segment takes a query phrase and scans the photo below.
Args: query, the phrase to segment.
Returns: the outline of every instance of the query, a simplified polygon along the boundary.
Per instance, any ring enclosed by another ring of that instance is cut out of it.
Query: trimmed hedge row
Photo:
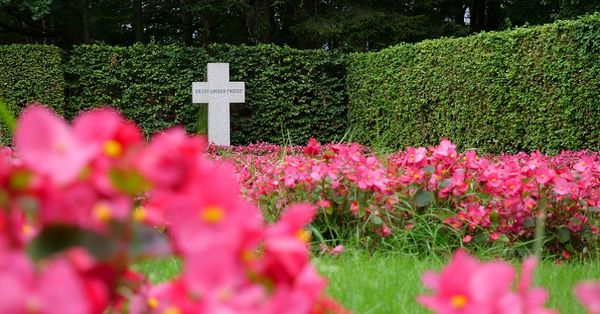
[[[25,103],[36,100],[48,104],[70,118],[82,110],[110,103],[139,123],[148,134],[178,124],[185,125],[188,131],[194,132],[201,104],[191,104],[191,81],[204,81],[207,62],[229,62],[231,66],[231,81],[246,81],[246,104],[232,104],[232,144],[245,144],[258,141],[299,144],[306,142],[312,135],[322,142],[341,138],[350,124],[352,139],[372,146],[394,148],[437,144],[445,136],[463,148],[477,148],[481,151],[500,152],[540,150],[550,153],[565,149],[600,149],[600,13],[574,21],[562,21],[539,27],[523,28],[456,39],[429,40],[415,45],[400,45],[375,53],[355,54],[348,56],[313,50],[299,50],[271,45],[247,46],[214,45],[206,49],[154,45],[123,47],[93,45],[77,47],[63,55],[57,47],[34,45],[0,46],[0,98],[7,101],[16,114]]]
[[[56,47],[43,45],[0,45],[0,99],[6,102],[10,109],[16,115],[29,102],[36,101],[48,104],[60,113],[64,104],[64,82],[60,49]],[[10,142],[10,136],[4,123],[0,123],[0,141],[5,144]]]
[[[574,21],[562,21],[539,27],[523,28],[502,32],[486,33],[464,38],[431,40],[412,45],[404,44],[389,48],[377,53],[353,54],[348,66],[349,118],[355,137],[364,144],[393,148],[436,144],[442,138],[448,138],[463,148],[476,148],[482,151],[495,152],[529,151],[539,149],[546,152],[556,152],[562,149],[600,149],[600,13]]]
[[[191,104],[191,81],[206,81],[206,62],[230,62],[231,81],[246,81],[246,101],[245,105],[233,104],[231,121],[232,135],[232,144],[244,144],[259,141],[282,143],[290,139],[293,144],[305,143],[311,136],[323,141],[330,141],[342,136],[347,127],[345,80],[345,65],[343,56],[319,51],[303,51],[271,45],[243,46],[215,45],[208,49],[186,48],[176,46],[136,45],[130,47],[94,46],[77,46],[69,55],[65,68],[67,87],[65,112],[70,118],[82,110],[110,103],[139,123],[148,134],[178,124],[184,124],[189,131],[196,131],[200,104]]]

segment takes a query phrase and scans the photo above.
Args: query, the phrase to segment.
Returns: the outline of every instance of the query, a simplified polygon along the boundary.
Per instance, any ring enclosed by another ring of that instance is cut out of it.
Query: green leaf
[[[82,247],[98,259],[103,260],[107,259],[113,255],[118,250],[118,242],[106,235],[98,233],[88,230],[84,230],[75,226],[65,225],[53,225],[44,228],[28,245],[26,249],[28,254],[35,260],[39,260],[73,247]]]
[[[383,222],[381,218],[377,216],[373,215],[370,218],[370,219],[375,225],[379,225],[383,224]]]
[[[441,181],[440,182],[438,186],[438,188],[444,188],[450,186],[451,182],[451,179],[449,178],[447,179],[445,179]]]
[[[138,173],[134,171],[124,171],[116,169],[112,169],[109,173],[110,180],[114,187],[120,191],[129,195],[136,195],[145,191],[148,185],[145,179]]]
[[[494,210],[489,213],[489,218],[492,223],[497,225],[499,221],[499,214],[498,212]]]
[[[435,172],[435,167],[431,166],[425,166],[427,167],[423,167],[421,170],[427,173],[430,173],[431,174]]]
[[[4,101],[0,100],[0,117],[6,125],[10,131],[12,136],[16,128],[16,119],[14,115],[7,105]]]
[[[557,233],[557,237],[561,243],[565,243],[569,241],[570,239],[570,232],[567,228],[561,227],[563,228],[558,229]]]
[[[535,226],[535,220],[533,218],[529,217],[525,219],[523,223],[524,227],[529,228],[531,228]]]
[[[414,200],[414,204],[418,207],[424,207],[429,205],[433,201],[434,195],[431,191],[420,191],[415,195]]]

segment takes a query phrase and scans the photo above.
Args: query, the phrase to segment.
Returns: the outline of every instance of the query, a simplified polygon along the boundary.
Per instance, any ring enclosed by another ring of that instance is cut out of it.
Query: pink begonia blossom
[[[33,106],[25,110],[19,121],[15,138],[19,155],[8,149],[0,150],[0,183],[3,193],[0,214],[0,300],[0,313],[80,314],[125,313],[240,313],[273,314],[286,312],[302,314],[345,313],[343,308],[324,295],[326,282],[311,264],[308,243],[311,234],[305,229],[314,217],[315,207],[304,204],[289,206],[278,223],[266,225],[258,208],[241,196],[239,184],[251,178],[248,173],[234,174],[229,163],[206,159],[204,139],[188,135],[180,128],[164,131],[146,144],[138,127],[111,109],[97,109],[83,113],[76,118],[72,127],[44,106]],[[174,254],[181,258],[183,268],[178,278],[153,287],[142,276],[128,269],[140,257],[165,255]],[[335,181],[339,173],[325,165],[316,164],[308,166],[290,156],[291,171],[295,175],[294,182],[312,182],[327,178]],[[75,248],[60,250],[47,257],[33,245],[32,254],[41,256],[34,260],[24,253],[30,240],[51,241],[55,233]],[[337,152],[345,154],[368,169],[378,167],[376,158],[363,158],[356,148],[341,148],[327,152],[327,158],[334,158]],[[168,229],[159,239],[148,226]],[[282,186],[286,179],[273,177],[270,181]],[[311,155],[320,144],[313,140]],[[338,254],[343,248],[338,245],[331,253]],[[331,201],[323,199],[324,205]]]
[[[308,143],[303,150],[303,153],[310,156],[315,156],[321,153],[320,147],[320,143],[314,138],[311,137]]]
[[[585,281],[578,284],[575,288],[575,293],[580,302],[584,305],[589,314],[600,314],[600,282],[589,281]]]
[[[38,105],[33,105],[26,108],[18,121],[15,133],[15,146],[23,163],[32,169],[51,178],[55,182],[61,184],[73,181],[81,172],[83,168],[94,156],[97,152],[97,147],[74,134],[66,121],[44,106]],[[102,124],[102,121],[94,121],[98,124]]]
[[[515,271],[511,265],[502,261],[480,262],[469,256],[464,250],[459,250],[441,273],[426,272],[423,277],[423,282],[426,287],[433,291],[434,295],[419,295],[418,302],[438,314],[467,314],[486,313],[493,314],[497,313],[508,314],[550,314],[556,312],[543,308],[547,296],[544,289],[530,287],[531,277],[535,264],[535,260],[526,260],[517,291],[512,290],[513,282],[515,278]]]
[[[443,139],[438,146],[434,147],[433,150],[433,157],[440,160],[447,159],[451,160],[457,157],[456,146],[446,139]]]
[[[334,256],[336,256],[340,254],[344,251],[344,246],[340,244],[332,248],[331,248],[327,245],[324,243],[322,243],[319,245],[320,251],[322,254],[326,254]]]
[[[0,258],[0,306],[0,313],[23,314],[33,313],[48,314],[82,314],[91,313],[92,308],[85,294],[85,284],[73,268],[67,261],[59,259],[47,262],[38,274],[26,257],[16,252],[5,252]]]

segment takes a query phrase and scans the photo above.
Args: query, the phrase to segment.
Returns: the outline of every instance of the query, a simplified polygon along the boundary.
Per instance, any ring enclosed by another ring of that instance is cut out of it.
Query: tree
[[[101,0],[0,0],[0,43],[51,43],[67,48],[80,43],[103,43],[115,45],[127,45],[137,42],[147,42],[205,46],[212,43],[247,44],[268,43],[285,44],[298,48],[321,48],[345,51],[372,51],[402,42],[412,42],[443,36],[462,36],[482,31],[500,30],[515,25],[548,23],[560,18],[569,18],[600,10],[600,0],[352,0]]]

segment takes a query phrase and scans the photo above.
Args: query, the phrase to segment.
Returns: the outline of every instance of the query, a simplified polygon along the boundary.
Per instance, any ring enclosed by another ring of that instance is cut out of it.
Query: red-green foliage
[[[454,230],[457,238],[465,243],[519,245],[534,238],[536,224],[545,223],[547,247],[553,253],[582,253],[598,244],[598,206],[600,202],[600,155],[592,152],[564,152],[553,157],[539,153],[491,156],[478,156],[474,150],[459,154],[451,142],[444,140],[438,146],[426,148],[409,148],[389,155],[377,156],[358,144],[334,144],[322,146],[313,140],[305,147],[256,146],[224,150],[212,147],[212,154],[218,158],[232,161],[235,165],[246,196],[259,204],[267,215],[277,217],[283,208],[294,201],[309,201],[321,208],[314,225],[323,233],[333,233],[332,237],[360,233],[369,237],[380,238],[421,227],[421,216],[427,214],[431,222],[445,225]]]

